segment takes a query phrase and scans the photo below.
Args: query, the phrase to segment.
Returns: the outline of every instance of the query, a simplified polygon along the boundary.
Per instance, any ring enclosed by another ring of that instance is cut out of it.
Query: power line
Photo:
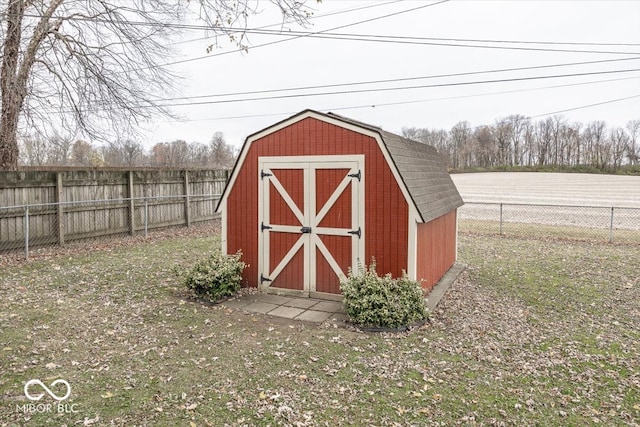
[[[422,8],[446,2],[451,0],[443,0],[437,3],[418,7],[354,23],[319,31],[287,30],[271,30],[267,28],[283,25],[279,23],[253,28],[227,27],[213,25],[135,21],[119,19],[101,19],[93,17],[76,16],[72,17],[52,17],[52,19],[62,19],[70,21],[90,21],[100,23],[122,23],[134,26],[148,26],[199,31],[206,30],[220,30],[232,33],[246,33],[279,36],[291,36],[312,37],[317,35],[326,36],[343,37],[348,41],[350,37],[359,38],[383,39],[382,41],[389,42],[394,40],[425,41],[507,44],[565,45],[578,46],[620,46],[639,47],[640,43],[583,42],[517,40],[491,39],[477,39],[430,37],[404,36],[373,34],[339,33],[331,32],[335,29],[343,28],[416,10]],[[404,0],[394,0],[388,2],[337,11],[323,15],[310,17],[309,19],[317,19],[349,12],[397,3]],[[41,14],[24,14],[25,17],[42,18]],[[171,44],[185,43],[192,41],[202,40],[203,38],[176,42]],[[598,53],[631,53],[629,52],[594,52]]]
[[[577,77],[593,75],[614,74],[640,71],[640,67],[635,69],[617,70],[593,72],[562,74],[539,76],[501,79],[471,81],[408,86],[364,89],[359,89],[344,91],[333,91],[297,94],[265,96],[263,97],[241,98],[183,103],[155,103],[155,100],[149,100],[148,103],[129,106],[126,108],[157,108],[178,107],[203,105],[226,104],[251,101],[259,101],[279,99],[287,99],[317,96],[323,96],[353,94],[375,92],[384,92],[417,89],[464,86],[538,80],[543,80],[557,78]],[[84,113],[102,111],[109,109],[108,107],[96,107],[83,109]],[[124,107],[116,106],[119,109]]]
[[[459,40],[463,41],[466,39],[451,39],[398,36],[368,35],[324,32],[320,33],[311,33],[299,31],[292,31],[285,35],[293,34],[311,38],[335,40],[357,41],[383,43],[387,43],[411,45],[457,47],[487,49],[512,50],[546,52],[578,53],[599,54],[640,54],[640,52],[616,51],[588,50],[526,47],[467,44],[447,42],[443,41],[450,40]],[[560,45],[565,43],[545,42],[497,41],[485,41],[469,39],[468,41],[479,43],[530,44],[549,44]],[[279,36],[286,34],[271,31],[257,30],[247,30],[246,32],[250,34],[257,34]],[[634,44],[629,44],[632,46],[638,46]]]
[[[264,27],[255,29],[239,28],[226,28],[204,25],[156,23],[152,22],[120,21],[131,25],[162,26],[179,29],[202,30],[222,30],[233,33],[237,32],[288,37],[284,39],[251,46],[251,50],[305,37],[338,40],[408,44],[485,49],[514,50],[546,52],[600,54],[640,54],[640,52],[567,49],[486,45],[453,43],[454,42],[517,44],[562,45],[597,46],[640,46],[640,44],[628,43],[605,43],[597,42],[591,43],[579,42],[537,41],[509,40],[421,37],[362,34],[336,33],[332,31],[390,17],[447,2],[450,0],[441,0],[441,1],[404,10],[316,32],[296,31],[268,30]],[[205,55],[142,68],[147,69],[182,64],[243,51],[245,47],[233,50]],[[99,20],[94,18],[74,17],[73,20],[88,20],[110,22],[109,20]],[[40,15],[33,14],[24,16],[40,17]],[[395,3],[393,1],[384,4]]]
[[[451,77],[456,77],[483,74],[531,70],[571,66],[597,64],[635,60],[640,59],[640,56],[628,58],[577,62],[523,67],[465,72],[425,76],[418,76],[401,78],[351,82],[330,84],[271,89],[237,92],[233,92],[218,94],[199,95],[168,98],[158,98],[153,101],[165,101],[209,98],[220,97],[250,95],[269,93],[286,92],[339,87],[388,83]]]
[[[380,92],[417,89],[446,87],[513,82],[557,78],[576,77],[583,76],[622,73],[640,71],[640,67],[635,69],[604,71],[541,76],[488,80],[465,82],[459,82],[409,86],[366,89],[360,89],[341,91],[309,93],[303,94],[278,95],[237,99],[205,101],[186,103],[159,104],[160,107],[172,107],[202,105],[221,104],[241,102],[297,98],[315,96],[340,95],[373,92]]]
[[[53,17],[53,19],[64,19],[80,21],[87,21],[109,23],[117,22],[138,26],[158,26],[177,29],[214,30],[220,30],[229,32],[247,32],[247,29],[227,28],[203,25],[181,24],[172,24],[156,22],[114,20],[91,18],[79,16],[73,17]],[[438,5],[444,3],[451,1],[449,0],[440,0],[433,3],[422,5],[376,17],[363,20],[315,32],[310,32],[279,40],[252,46],[251,49],[268,46],[323,33],[338,30],[395,16]],[[229,51],[161,64],[139,68],[139,70],[163,67],[185,63],[244,51],[244,48],[240,48]],[[43,16],[39,14],[24,14],[23,16],[38,18]],[[279,31],[284,36],[288,35],[287,32]]]
[[[561,110],[555,111],[553,112],[528,117],[530,118],[536,118],[558,114],[570,111],[573,111],[592,107],[602,105],[623,101],[640,97],[640,94],[639,94],[626,97],[614,99],[597,103],[590,104]]]
[[[304,37],[308,37],[312,34],[320,34],[341,29],[350,27],[361,24],[375,21],[402,14],[407,13],[448,2],[449,0],[441,0],[436,2],[396,12],[343,25],[315,32],[311,32],[305,35],[298,35],[279,40],[264,43],[252,46],[251,49],[253,50],[260,47],[264,47],[282,43],[293,40],[299,39]],[[159,67],[176,65],[200,60],[215,57],[221,56],[244,51],[243,48],[233,50],[181,60],[166,63],[158,65]]]
[[[320,19],[341,14],[353,12],[366,9],[371,9],[376,7],[385,6],[390,4],[397,3],[405,0],[391,0],[393,1],[381,2],[377,2],[368,5],[345,9],[336,11],[329,13],[317,15],[313,15],[307,19],[312,20]],[[196,41],[200,41],[210,39],[210,37],[201,37],[193,39],[180,41],[169,44],[171,45],[175,45],[188,43]],[[281,26],[283,23],[275,23],[259,27],[256,29],[265,29],[276,26]],[[207,29],[211,30],[213,28],[204,26],[203,25],[203,29]],[[238,32],[245,31],[238,28]]]
[[[635,79],[637,77],[625,77],[627,78],[609,79],[586,82],[547,86],[533,88],[481,93],[455,96],[396,102],[380,103],[372,103],[361,105],[344,107],[326,108],[320,109],[323,111],[335,111],[368,108],[372,108],[430,102],[451,100],[486,96],[534,91],[559,88],[595,84]],[[286,112],[230,116],[201,119],[173,120],[163,122],[165,123],[178,123],[235,119],[260,117],[279,116],[295,114],[297,111],[292,112]]]
[[[474,94],[427,99],[407,101],[403,101],[384,103],[379,103],[357,106],[337,108],[331,109],[333,110],[352,109],[374,107],[378,107],[402,105],[416,103],[430,102],[448,100],[461,99],[486,96],[533,91],[560,88],[603,83],[635,79],[638,77],[625,77],[627,78],[609,79],[586,82],[557,85],[546,86],[534,88],[509,90],[505,91],[489,92]]]

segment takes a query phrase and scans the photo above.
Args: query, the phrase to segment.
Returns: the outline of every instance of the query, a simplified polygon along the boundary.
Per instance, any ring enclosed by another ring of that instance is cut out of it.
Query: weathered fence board
[[[156,228],[210,220],[218,217],[215,213],[215,206],[228,177],[228,170],[64,170],[60,171],[0,171],[0,250],[19,248],[25,246],[25,236],[28,228],[29,245],[63,243],[74,240],[117,234],[134,234]]]

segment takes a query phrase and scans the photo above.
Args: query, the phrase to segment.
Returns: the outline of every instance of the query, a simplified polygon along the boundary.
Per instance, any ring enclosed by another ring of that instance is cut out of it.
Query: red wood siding
[[[417,235],[417,257],[416,261],[417,271],[417,278],[425,289],[431,289],[454,263],[456,256],[456,212],[455,210],[424,224],[418,224]]]
[[[245,284],[251,286],[258,285],[258,178],[257,162],[259,156],[292,156],[365,154],[365,203],[366,207],[365,226],[365,255],[362,260],[366,264],[370,263],[372,258],[376,259],[377,269],[380,274],[390,273],[397,277],[407,268],[408,228],[408,206],[374,138],[312,118],[306,118],[300,121],[254,141],[247,153],[227,200],[228,223],[227,228],[227,249],[230,254],[242,249],[244,261],[249,264],[243,275]]]
[[[304,251],[301,246],[279,275],[271,282],[270,286],[276,288],[280,288],[302,290],[304,286]],[[273,270],[281,261],[289,251],[300,238],[300,234],[282,233],[271,233],[270,240],[270,270]]]
[[[339,278],[335,272],[331,267],[320,250],[316,248],[316,291],[320,292],[340,294]],[[351,237],[324,235],[320,237],[321,240],[340,267],[343,272],[347,272],[351,264]]]

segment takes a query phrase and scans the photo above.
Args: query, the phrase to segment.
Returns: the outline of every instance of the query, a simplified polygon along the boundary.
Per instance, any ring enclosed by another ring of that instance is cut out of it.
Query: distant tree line
[[[449,168],[459,170],[482,169],[559,169],[570,168],[610,172],[626,168],[635,170],[634,166],[640,165],[640,120],[629,121],[625,127],[608,128],[604,121],[595,121],[585,124],[577,122],[570,123],[562,116],[555,116],[535,121],[521,115],[511,115],[498,120],[492,125],[473,127],[466,121],[459,122],[449,130],[418,128],[404,128],[402,133],[405,137],[432,145],[446,158]]]
[[[559,169],[574,168],[578,170],[614,172],[625,168],[640,172],[640,119],[630,121],[623,127],[608,128],[604,121],[593,121],[586,124],[576,122],[570,123],[561,115],[535,121],[520,115],[511,115],[490,125],[473,127],[466,121],[459,122],[450,129],[405,128],[401,131],[405,137],[434,146],[445,158],[450,169],[459,170],[486,169]],[[130,167],[160,167],[169,168],[190,167],[213,168],[232,168],[237,154],[236,149],[227,143],[222,132],[215,132],[208,144],[178,140],[157,143],[147,150],[140,141],[132,139],[121,139],[99,146],[72,136],[55,134],[47,138],[26,136],[20,139],[20,160],[22,165],[35,166]]]
[[[236,157],[236,149],[227,143],[222,132],[215,132],[208,144],[196,142],[187,143],[184,139],[157,143],[147,150],[139,140],[127,139],[112,141],[100,146],[95,145],[82,139],[78,139],[70,135],[55,134],[48,137],[36,137],[28,136],[20,138],[20,164],[27,166],[67,166],[90,167],[147,167],[180,168],[187,167],[219,169],[232,167]]]

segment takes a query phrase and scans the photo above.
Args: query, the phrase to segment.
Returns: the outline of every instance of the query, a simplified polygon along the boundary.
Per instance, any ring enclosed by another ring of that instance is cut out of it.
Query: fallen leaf
[[[83,424],[84,426],[88,426],[93,424],[99,421],[99,416],[95,416],[97,417],[90,419],[86,417],[84,419]]]

